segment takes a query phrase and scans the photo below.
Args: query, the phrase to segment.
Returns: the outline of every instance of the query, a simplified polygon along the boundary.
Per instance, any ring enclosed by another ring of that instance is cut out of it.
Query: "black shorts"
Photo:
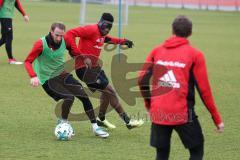
[[[104,71],[99,67],[94,67],[90,69],[88,69],[84,67],[85,68],[80,68],[76,70],[76,74],[80,80],[81,80],[86,83],[89,89],[93,92],[97,90],[104,90],[107,86],[109,83],[108,79]]]
[[[48,80],[42,86],[45,92],[56,101],[70,97],[74,97],[72,96],[79,97],[88,97],[83,88],[81,84],[75,79],[73,77],[71,74],[68,74],[64,76],[58,76]]]
[[[1,32],[2,36],[3,36],[7,35],[11,37],[12,40],[13,36],[13,32],[12,23],[12,19],[10,18],[0,18],[1,28]]]
[[[192,148],[201,145],[203,145],[204,141],[204,139],[201,127],[199,122],[197,118],[191,122],[185,123],[187,124],[173,126],[165,125],[160,125],[152,123],[151,129],[151,133],[150,142],[151,146],[158,148],[162,148],[169,147],[171,142],[171,137],[173,129],[177,132],[181,140],[185,147],[186,148]]]

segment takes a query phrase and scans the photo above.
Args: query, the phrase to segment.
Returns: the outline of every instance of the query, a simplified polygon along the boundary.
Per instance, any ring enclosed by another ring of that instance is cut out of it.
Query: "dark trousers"
[[[0,18],[1,28],[1,32],[2,36],[0,40],[0,45],[1,47],[4,43],[5,45],[5,46],[7,53],[9,59],[12,59],[13,58],[12,51],[12,44],[13,36],[12,19],[10,18]]]

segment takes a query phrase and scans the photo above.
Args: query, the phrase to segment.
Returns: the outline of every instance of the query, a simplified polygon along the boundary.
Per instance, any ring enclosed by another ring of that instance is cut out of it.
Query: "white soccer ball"
[[[72,139],[70,138],[74,135],[74,131],[72,127],[69,123],[61,123],[57,125],[55,129],[55,133],[54,131],[56,137],[57,137],[58,140],[67,140]]]

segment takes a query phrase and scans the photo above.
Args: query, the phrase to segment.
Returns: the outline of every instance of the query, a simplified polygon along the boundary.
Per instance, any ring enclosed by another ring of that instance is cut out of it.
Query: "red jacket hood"
[[[163,47],[168,48],[175,48],[182,45],[190,43],[189,42],[187,39],[182,37],[173,36],[168,39],[163,43]]]

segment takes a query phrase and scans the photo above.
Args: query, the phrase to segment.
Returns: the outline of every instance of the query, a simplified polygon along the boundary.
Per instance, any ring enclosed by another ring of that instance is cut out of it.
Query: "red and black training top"
[[[81,26],[68,30],[65,35],[65,39],[73,46],[71,46],[72,52],[78,53],[78,55],[81,55],[90,58],[93,66],[96,66],[100,56],[100,54],[103,48],[104,43],[118,44],[122,44],[127,39],[121,39],[112,37],[107,35],[108,36],[102,36],[98,27],[98,24],[93,24],[91,25]],[[84,62],[83,64],[82,58],[75,58],[76,68],[80,68],[85,67]],[[75,40],[76,42],[76,38],[80,38],[78,45],[76,45]]]
[[[214,101],[209,82],[207,72],[205,60],[202,53],[191,46],[188,40],[184,38],[173,36],[160,45],[153,49],[148,56],[139,77],[139,82],[141,91],[144,96],[148,95],[150,98],[144,97],[145,105],[150,114],[151,119],[153,123],[165,125],[178,125],[186,123],[196,117],[194,110],[195,100],[195,87],[196,87],[203,102],[211,114],[216,126],[222,122],[222,121]],[[152,83],[151,92],[149,87],[142,87],[141,84],[148,84],[152,76]]]

